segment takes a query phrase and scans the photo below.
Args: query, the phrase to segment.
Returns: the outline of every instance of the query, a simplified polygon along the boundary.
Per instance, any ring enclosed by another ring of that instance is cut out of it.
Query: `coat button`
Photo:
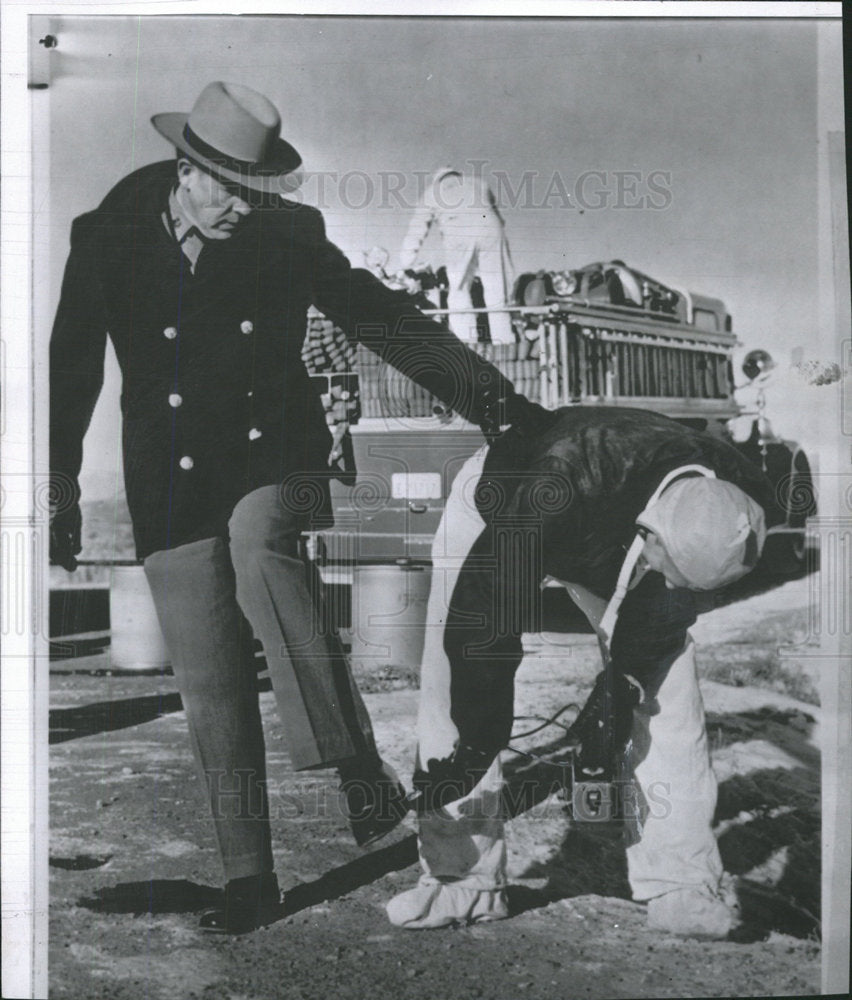
[[[177,329],[174,327],[168,327],[163,330],[164,336],[168,339],[174,339],[177,337],[178,333]]]
[[[253,395],[253,390],[249,390],[247,393],[247,397],[252,397]]]
[[[194,460],[189,456],[184,456],[180,459],[179,464],[181,468],[188,471],[192,469],[194,465]]]
[[[168,400],[170,406],[174,408],[180,407],[183,401],[182,396],[176,393],[174,393],[169,395]]]
[[[262,432],[258,428],[253,428],[249,431],[248,436],[250,440],[257,440],[262,436]]]
[[[254,328],[253,323],[249,320],[243,320],[240,325],[240,329],[243,334],[247,335],[252,333]]]

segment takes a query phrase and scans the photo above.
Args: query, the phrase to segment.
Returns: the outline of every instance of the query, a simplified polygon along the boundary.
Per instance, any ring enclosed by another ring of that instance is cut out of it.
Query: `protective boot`
[[[715,940],[726,939],[739,922],[737,907],[725,899],[722,891],[713,891],[709,886],[693,886],[673,890],[649,900],[647,906],[647,924],[649,928],[681,936]]]

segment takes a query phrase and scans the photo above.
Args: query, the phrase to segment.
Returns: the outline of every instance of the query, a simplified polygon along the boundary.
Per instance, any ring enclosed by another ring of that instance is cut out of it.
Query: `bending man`
[[[615,707],[610,730],[603,730],[608,688],[602,675],[571,731],[584,780],[613,776],[613,747],[601,734],[612,730],[622,749],[632,734],[632,760],[641,808],[641,838],[628,848],[628,875],[635,900],[648,901],[651,925],[680,932],[725,937],[735,917],[722,894],[722,865],[711,826],[716,800],[689,628],[696,618],[694,591],[712,591],[746,574],[757,562],[774,505],[769,481],[730,445],[652,412],[622,408],[574,407],[548,413],[528,405],[526,417],[466,463],[456,478],[435,543],[418,731],[419,747],[415,786],[421,795],[420,850],[424,873],[418,886],[392,899],[387,909],[393,923],[415,928],[506,916],[500,751],[509,743],[513,718],[513,678],[522,656],[521,631],[535,630],[528,609],[543,580],[561,582],[595,627],[611,658]],[[670,789],[665,817],[648,808],[650,786],[659,781]]]

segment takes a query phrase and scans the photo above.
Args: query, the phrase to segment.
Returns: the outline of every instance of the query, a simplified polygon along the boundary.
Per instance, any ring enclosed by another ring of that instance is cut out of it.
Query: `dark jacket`
[[[120,181],[97,209],[76,219],[51,342],[51,470],[62,494],[77,494],[83,439],[102,383],[106,334],[110,335],[121,370],[125,485],[139,559],[157,550],[224,533],[233,505],[248,492],[265,485],[285,483],[284,496],[316,526],[329,523],[327,458],[331,444],[321,403],[301,359],[308,307],[313,304],[347,332],[476,423],[482,419],[482,389],[504,390],[510,383],[443,327],[422,317],[404,295],[390,290],[367,272],[352,269],[341,251],[327,240],[321,213],[307,206],[279,201],[252,212],[230,239],[206,244],[194,273],[160,218],[177,174],[174,160],[148,165]]]
[[[651,411],[618,407],[566,407],[540,416],[534,431],[510,429],[491,445],[478,490],[478,507],[485,520],[527,525],[541,533],[541,574],[583,585],[605,599],[611,597],[625,554],[636,533],[635,521],[666,473],[689,463],[709,467],[718,477],[740,487],[764,508],[768,526],[784,519],[775,502],[772,486],[761,470],[726,442]]]

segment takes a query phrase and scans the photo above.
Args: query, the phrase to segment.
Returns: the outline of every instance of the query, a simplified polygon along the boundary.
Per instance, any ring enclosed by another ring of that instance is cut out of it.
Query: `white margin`
[[[2,701],[2,939],[3,952],[2,991],[4,997],[47,997],[47,891],[48,887],[47,746],[47,661],[43,627],[34,624],[44,609],[35,581],[44,577],[33,561],[40,558],[34,494],[35,480],[31,266],[31,139],[27,85],[28,69],[27,10],[20,4],[4,6],[2,21],[2,201],[0,205],[2,232],[2,299],[0,305],[2,340],[3,427],[0,466],[3,475],[2,532],[2,670],[0,681]]]
[[[64,15],[275,14],[400,15],[399,4],[388,0],[333,0],[305,2],[298,5],[267,2],[145,0],[138,2],[89,3],[84,0],[58,0],[54,3],[2,0],[0,67],[2,86],[0,242],[0,378],[3,410],[0,431],[0,470],[3,490],[0,517],[3,541],[0,584],[0,631],[3,643],[0,675],[2,763],[2,995],[8,999],[47,997],[47,702],[47,652],[40,621],[48,612],[35,598],[34,579],[42,578],[46,556],[36,552],[37,527],[33,487],[36,468],[32,318],[31,134],[27,85],[29,66],[28,15]],[[776,18],[840,18],[841,2],[693,2],[682,0],[592,0],[568,4],[556,0],[474,0],[410,0],[404,16],[492,16],[511,17]],[[17,634],[14,622],[39,622]],[[7,537],[26,540],[22,548],[6,544]],[[833,890],[844,894],[849,884],[834,882]],[[824,949],[824,984],[829,961]],[[842,859],[841,869],[848,874],[848,859]]]

